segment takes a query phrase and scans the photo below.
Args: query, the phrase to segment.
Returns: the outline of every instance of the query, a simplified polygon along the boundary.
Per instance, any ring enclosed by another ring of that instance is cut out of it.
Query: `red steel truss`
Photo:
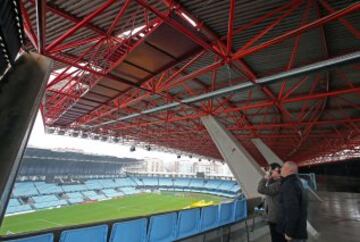
[[[196,154],[217,159],[221,158],[200,120],[205,115],[215,115],[239,140],[261,164],[264,160],[251,142],[251,138],[262,138],[282,159],[292,159],[303,165],[315,164],[355,156],[360,146],[360,103],[359,62],[329,70],[250,89],[245,91],[162,112],[136,117],[128,121],[119,121],[121,117],[186,98],[192,97],[246,81],[256,82],[257,78],[284,71],[310,63],[359,50],[360,3],[349,1],[308,0],[276,1],[253,7],[244,1],[214,1],[205,6],[196,1],[156,0],[115,0],[81,1],[72,7],[65,1],[21,0],[21,7],[28,48],[32,48],[56,61],[42,106],[42,112],[46,126],[61,132],[86,134],[90,137],[108,137],[125,139],[135,143],[139,142],[177,150],[189,154]]]

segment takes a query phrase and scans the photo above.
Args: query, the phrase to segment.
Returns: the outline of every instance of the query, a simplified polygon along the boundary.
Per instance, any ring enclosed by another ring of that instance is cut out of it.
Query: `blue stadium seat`
[[[53,242],[53,234],[42,234],[44,235],[39,235],[31,237],[24,238],[20,239],[18,239],[7,241],[8,242]]]
[[[142,181],[145,186],[157,186],[159,185],[157,176],[156,178],[154,177],[149,177],[147,178],[142,178]]]
[[[236,200],[235,203],[235,221],[239,221],[247,217],[247,205],[246,200]]]
[[[142,219],[138,219],[124,222],[116,223],[113,225],[111,234],[110,238],[110,242],[145,242],[146,240],[147,223],[147,219],[143,218]]]
[[[158,215],[150,217],[150,223],[148,233],[148,242],[170,242],[175,240],[176,238],[176,230],[177,214],[175,213],[170,213],[166,214]]]
[[[19,201],[16,199],[10,199],[8,205],[8,207],[13,207],[20,206],[21,205]]]
[[[15,183],[15,185],[13,189],[13,193],[15,197],[22,196],[28,196],[37,195],[39,194],[36,188],[33,183],[34,182],[17,182],[19,183]]]
[[[210,207],[206,207],[202,208],[201,215],[200,223],[201,225],[201,231],[204,231],[209,230],[218,226],[218,222],[219,206],[208,206]]]
[[[171,187],[175,186],[173,184],[173,180],[170,178],[159,178],[159,186],[164,186]]]
[[[184,178],[176,178],[174,181],[174,186],[177,187],[188,187],[189,183],[190,183],[190,179]]]
[[[108,226],[106,225],[101,225],[97,226],[89,227],[84,228],[68,230],[61,233],[60,242],[106,242],[107,240]]]
[[[233,202],[229,203],[226,203],[220,204],[219,221],[219,226],[231,223],[235,221],[235,203]]]
[[[190,188],[204,188],[204,180],[202,179],[192,179],[189,185]]]
[[[196,234],[200,232],[200,222],[199,224],[200,218],[200,209],[198,208],[196,209],[195,209],[180,211],[178,215],[178,220],[176,228],[177,228],[177,239],[183,238]]]

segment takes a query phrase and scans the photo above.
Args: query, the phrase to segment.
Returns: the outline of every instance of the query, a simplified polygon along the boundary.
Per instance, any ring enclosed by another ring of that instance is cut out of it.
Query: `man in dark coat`
[[[283,233],[285,237],[288,241],[297,242],[304,242],[307,238],[307,230],[306,226],[307,222],[307,200],[302,183],[297,174],[298,170],[297,164],[288,160],[283,166],[281,170],[281,174],[283,178],[281,182],[279,198],[280,208],[279,206],[278,228],[279,232]]]

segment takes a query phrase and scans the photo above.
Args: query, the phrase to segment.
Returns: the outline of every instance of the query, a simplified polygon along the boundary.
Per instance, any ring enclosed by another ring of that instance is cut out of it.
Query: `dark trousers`
[[[277,226],[277,224],[275,223],[269,223],[269,225],[271,237],[272,242],[287,242],[283,234],[279,233],[276,228]]]

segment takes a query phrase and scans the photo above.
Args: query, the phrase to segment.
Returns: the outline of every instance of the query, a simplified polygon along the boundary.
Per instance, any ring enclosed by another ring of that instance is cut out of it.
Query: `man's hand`
[[[271,176],[271,172],[270,171],[266,171],[264,178],[268,180],[269,180]]]
[[[286,234],[285,235],[285,239],[288,241],[290,241],[294,238],[292,238]]]

